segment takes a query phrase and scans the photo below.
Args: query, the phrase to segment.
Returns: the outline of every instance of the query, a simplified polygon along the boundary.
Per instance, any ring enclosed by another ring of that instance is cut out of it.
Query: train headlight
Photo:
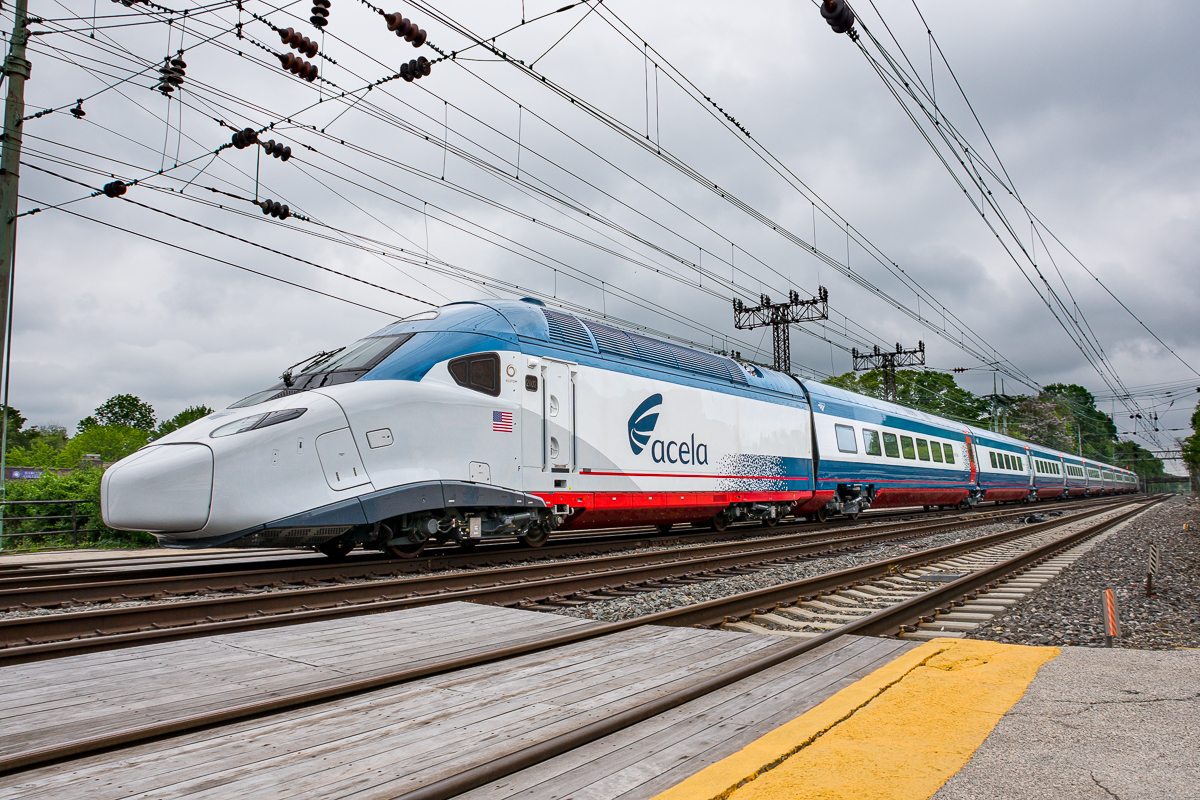
[[[219,438],[251,430],[258,429],[285,422],[295,419],[303,415],[307,409],[301,408],[276,411],[251,416],[220,426],[209,434],[210,438]]]

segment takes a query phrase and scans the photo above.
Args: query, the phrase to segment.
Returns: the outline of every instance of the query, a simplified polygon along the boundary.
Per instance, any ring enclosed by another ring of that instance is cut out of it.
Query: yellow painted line
[[[1059,648],[1027,647],[964,639],[935,639],[907,652],[833,696],[811,710],[657,796],[658,800],[925,800],[964,765],[1001,718],[1022,696],[1041,666],[1059,655]]]

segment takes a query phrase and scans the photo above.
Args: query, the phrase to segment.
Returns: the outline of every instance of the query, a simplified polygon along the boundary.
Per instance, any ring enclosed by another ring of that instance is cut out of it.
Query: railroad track
[[[1013,576],[1026,572],[1105,532],[1159,501],[1134,500],[1028,527],[916,553],[902,559],[877,562],[826,575],[619,622],[590,626],[549,638],[311,691],[302,691],[222,709],[16,753],[0,759],[0,775],[217,725],[316,704],[429,676],[503,660],[617,632],[645,624],[718,626],[739,623],[743,616],[763,616],[824,592],[845,592],[873,581],[934,566],[967,569],[981,567],[950,581],[932,581],[930,589],[911,596],[893,596],[876,609],[829,630],[801,639],[734,669],[703,678],[690,685],[599,721],[519,749],[404,795],[401,800],[442,800],[487,784],[665,712],[789,660],[847,634],[886,636],[913,633],[924,616],[949,612]],[[777,598],[768,612],[763,605],[771,597]],[[1075,529],[1063,535],[1060,529],[1066,525]],[[1099,515],[1103,520],[1077,524]]]
[[[707,544],[548,563],[538,563],[447,574],[391,578],[280,591],[246,591],[233,596],[16,617],[0,620],[0,665],[160,641],[409,608],[455,600],[545,610],[631,595],[769,569],[794,561],[845,552],[855,548],[1017,519],[1025,512],[881,526],[831,539],[818,534],[787,534],[762,539]],[[973,542],[998,541],[1018,534],[1009,530],[950,546],[957,553],[975,548]],[[1102,512],[1123,502],[1115,501],[1084,509],[1062,519],[1079,519]],[[1024,533],[1061,524],[1052,520],[1023,528]]]
[[[842,536],[852,531],[874,530],[899,514],[882,515],[867,522],[828,524],[817,527],[807,524],[782,524],[773,529],[755,525],[719,533],[708,531],[683,531],[672,534],[631,537],[629,533],[647,533],[647,529],[617,529],[621,534],[566,537],[534,551],[527,547],[504,545],[465,551],[447,547],[442,554],[402,561],[365,552],[338,562],[288,551],[267,551],[278,555],[270,560],[252,559],[238,552],[231,563],[221,557],[187,558],[182,565],[138,565],[157,561],[161,557],[141,557],[125,567],[120,559],[104,560],[108,568],[97,570],[89,560],[70,570],[28,569],[15,574],[0,573],[0,609],[65,608],[89,603],[118,602],[253,588],[284,588],[297,585],[405,575],[541,560],[583,557],[624,550],[673,545],[680,546],[782,535],[795,531],[813,538]],[[968,512],[936,512],[904,515],[901,520],[972,519],[1015,513],[992,508]],[[1038,505],[1038,512],[1082,508],[1111,499]]]
[[[664,534],[648,526],[617,528],[561,534],[542,547],[534,550],[513,540],[478,545],[468,552],[453,546],[428,549],[422,557],[400,560],[373,551],[357,551],[341,561],[299,550],[189,551],[69,560],[26,560],[0,565],[0,609],[11,605],[12,590],[37,587],[68,586],[105,581],[141,581],[242,572],[249,578],[279,570],[280,576],[290,571],[319,579],[326,575],[344,575],[359,571],[398,575],[477,566],[493,566],[520,561],[588,555],[663,544],[707,543],[793,530],[840,531],[893,522],[1005,513],[1005,508],[990,506],[969,511],[924,511],[917,509],[869,512],[855,521],[840,519],[819,524],[793,520],[772,529],[755,522],[735,525],[723,532],[680,527]],[[1092,498],[1040,503],[1021,507],[1033,513],[1111,502],[1113,498]]]

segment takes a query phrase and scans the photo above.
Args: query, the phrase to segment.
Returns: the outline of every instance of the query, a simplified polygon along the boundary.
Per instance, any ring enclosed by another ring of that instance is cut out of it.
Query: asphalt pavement
[[[965,766],[933,795],[934,800],[1062,800],[1066,798],[1090,800],[1200,800],[1200,650],[1138,650],[1065,647],[1059,656],[1042,667],[1022,698],[1006,713]]]

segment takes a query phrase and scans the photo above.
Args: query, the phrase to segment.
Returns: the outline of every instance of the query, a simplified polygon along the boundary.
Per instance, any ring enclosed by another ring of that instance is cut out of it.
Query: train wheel
[[[722,532],[728,528],[729,524],[729,520],[727,516],[724,512],[720,512],[713,517],[710,521],[710,528],[715,531]]]
[[[766,517],[762,519],[762,524],[767,527],[775,527],[779,521],[777,517]]]
[[[458,542],[460,549],[465,550],[472,550],[478,544],[479,540],[477,539],[471,539],[467,539],[461,540]]]
[[[410,542],[400,545],[388,546],[384,549],[394,558],[409,559],[417,557],[425,547],[426,541],[415,544]]]
[[[933,506],[929,505],[924,505],[923,508],[924,511],[928,512],[932,510],[933,510]]]
[[[857,520],[860,512],[856,512],[845,514],[846,517],[853,521]]]
[[[341,538],[337,538],[323,543],[316,546],[316,550],[321,553],[332,559],[339,559],[344,557],[355,547],[356,543]]]
[[[526,533],[517,538],[524,545],[533,548],[541,547],[548,539],[549,535],[549,531],[542,525],[535,525],[530,527]]]
[[[822,507],[817,510],[813,516],[816,522],[823,523],[827,521],[828,517],[828,513],[824,507]]]
[[[963,510],[970,510],[970,503],[966,500],[962,500],[958,505],[958,509]],[[996,505],[1000,505],[997,502]]]
[[[671,523],[667,523],[654,526],[660,535],[667,535],[671,530],[673,526]]]

